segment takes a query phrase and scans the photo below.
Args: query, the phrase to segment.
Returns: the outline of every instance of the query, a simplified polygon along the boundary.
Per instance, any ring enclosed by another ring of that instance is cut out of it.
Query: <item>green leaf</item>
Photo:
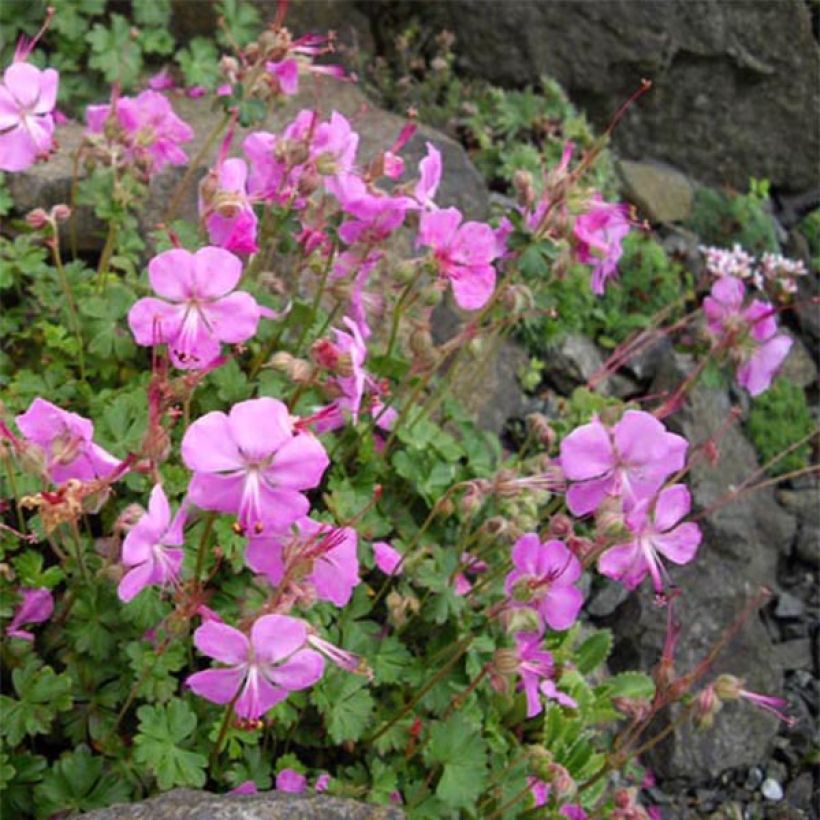
[[[47,773],[42,783],[36,787],[35,792],[38,807],[43,814],[50,815],[59,811],[86,812],[115,803],[128,801],[131,796],[131,788],[122,778],[112,773],[104,773],[104,758],[93,756],[87,745],[80,745],[75,751],[63,755]]]
[[[650,676],[639,672],[625,672],[613,676],[609,678],[594,691],[606,692],[610,697],[615,697],[635,699],[651,699],[655,693],[655,684]]]
[[[135,740],[134,760],[154,774],[161,790],[167,790],[175,786],[192,786],[200,789],[205,784],[207,759],[204,755],[181,748],[182,744],[190,739],[197,725],[196,717],[189,705],[180,699],[176,698],[163,706],[142,706],[137,712],[139,723],[139,732]]]
[[[95,24],[85,38],[91,47],[92,55],[88,61],[91,67],[101,71],[108,82],[120,82],[125,89],[132,87],[138,79],[142,68],[142,55],[140,47],[133,34],[128,19],[118,14],[113,14],[110,19],[111,27],[107,28],[99,23]]]
[[[52,723],[58,712],[69,710],[72,704],[71,690],[72,686],[71,678],[67,673],[57,674],[51,667],[45,666],[35,657],[29,656],[24,666],[16,669],[12,672],[12,681],[19,700],[6,696],[0,696],[0,713],[4,717],[0,723],[0,735],[6,738],[10,746],[15,746],[27,735],[45,734],[49,732]]]
[[[587,674],[593,671],[605,661],[611,651],[613,643],[613,638],[610,630],[599,630],[589,637],[576,649],[575,663],[576,667],[582,674]]]
[[[171,0],[131,0],[131,7],[134,21],[138,26],[157,27],[167,27],[171,20]]]
[[[447,721],[434,723],[424,756],[428,764],[437,763],[443,766],[443,772],[436,788],[436,796],[453,809],[471,809],[484,786],[487,776],[487,749],[479,731],[467,721],[463,714],[456,712]]]
[[[138,685],[136,691],[137,696],[153,702],[164,702],[169,700],[179,687],[179,681],[172,673],[177,672],[185,666],[187,659],[184,643],[180,642],[172,643],[160,654],[150,645],[142,641],[136,641],[129,643],[125,650]]]
[[[335,745],[347,740],[355,741],[362,737],[369,723],[374,704],[373,698],[366,689],[367,682],[364,678],[341,672],[333,672],[326,675],[318,685],[311,691],[311,699],[322,714],[329,734]]]
[[[186,84],[190,86],[203,86],[209,89],[214,88],[220,78],[218,63],[219,55],[216,48],[210,39],[198,36],[193,38],[187,47],[177,52],[176,60],[182,70]]]

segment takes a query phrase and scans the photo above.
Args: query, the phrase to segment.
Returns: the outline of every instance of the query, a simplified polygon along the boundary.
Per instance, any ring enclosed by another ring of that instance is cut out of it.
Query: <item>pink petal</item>
[[[542,599],[538,609],[545,621],[552,629],[560,631],[567,629],[574,623],[583,604],[583,593],[574,586],[555,586],[550,587],[547,593]]]
[[[592,512],[601,504],[614,485],[614,479],[611,475],[597,479],[593,479],[574,484],[567,490],[566,497],[567,506],[572,514],[576,516],[582,516]]]
[[[566,477],[571,480],[584,480],[598,477],[609,471],[615,462],[609,433],[602,423],[596,420],[577,428],[562,440],[560,451],[561,465]]]
[[[458,274],[450,277],[450,281],[456,303],[462,310],[476,310],[482,308],[489,300],[495,288],[496,275],[493,266],[475,266],[477,267],[463,268],[459,269]]]
[[[242,684],[245,673],[242,668],[226,668],[224,669],[210,669],[195,673],[187,678],[186,685],[198,695],[214,703],[223,705],[229,703],[234,697]]]
[[[291,769],[284,769],[276,775],[275,787],[277,791],[299,794],[304,792],[307,787],[307,780],[305,776]]]
[[[17,126],[21,123],[21,115],[20,106],[11,93],[0,83],[0,131],[5,131]]]
[[[246,461],[262,460],[279,450],[293,439],[293,422],[285,404],[277,399],[264,397],[236,403],[231,409],[228,419],[228,432]]]
[[[267,680],[257,667],[253,666],[249,669],[248,678],[243,691],[235,705],[235,711],[238,716],[250,719],[257,719],[274,706],[286,698],[288,694],[287,690],[277,687]]]
[[[529,533],[520,537],[513,546],[511,555],[514,565],[521,573],[533,575],[538,574],[539,559],[541,550],[541,544],[540,539],[536,533]]]
[[[195,291],[196,295],[202,298],[216,299],[224,296],[234,289],[240,280],[242,273],[242,263],[238,257],[226,250],[215,247],[203,247],[195,253],[193,265],[194,269]]]
[[[622,583],[629,589],[635,589],[648,572],[648,567],[637,541],[626,544],[617,545],[609,549],[600,556],[597,565],[600,573]]]
[[[792,339],[785,335],[778,335],[761,345],[743,365],[737,371],[737,380],[753,397],[759,395],[768,389],[774,376],[787,356],[793,343]]]
[[[373,547],[374,559],[377,567],[386,575],[391,575],[396,574],[402,562],[402,555],[386,542],[374,542]]]
[[[41,71],[30,63],[19,61],[11,64],[4,72],[3,81],[8,90],[24,109],[32,109],[40,94],[41,86]]]
[[[228,475],[201,473],[195,473],[190,480],[187,497],[189,501],[201,509],[235,514],[239,511],[242,499],[245,480],[243,475]]]
[[[757,300],[753,300],[749,306],[742,313],[751,326],[751,334],[753,339],[759,342],[765,342],[776,334],[777,330],[776,312],[770,304]]]
[[[613,436],[616,448],[621,461],[633,465],[640,465],[656,460],[663,455],[666,449],[665,435],[666,431],[664,425],[648,412],[630,410],[626,412],[618,423],[613,427]]]
[[[144,346],[152,346],[164,343],[177,336],[185,314],[185,306],[173,304],[151,297],[147,297],[137,301],[131,308],[128,315],[128,323],[137,344]]]
[[[154,569],[151,560],[147,560],[126,573],[118,585],[118,597],[125,603],[130,601],[147,586],[151,585],[151,579]]]
[[[309,513],[310,505],[306,497],[297,491],[284,487],[271,488],[266,483],[262,483],[259,490],[259,515],[255,517],[253,508],[249,507],[246,512],[240,509],[240,522],[248,529],[255,529],[259,523],[266,529],[270,528],[280,531]]]
[[[292,617],[272,614],[260,617],[254,622],[251,632],[251,643],[257,658],[266,663],[274,663],[290,656],[304,645],[307,639],[307,630],[304,622]]]
[[[300,490],[316,487],[321,481],[324,473],[329,464],[329,459],[324,448],[317,438],[308,433],[301,433],[282,445],[274,455],[270,470],[265,473],[270,475],[273,483],[282,487]]]
[[[702,534],[698,525],[692,522],[687,522],[667,532],[656,535],[652,538],[652,544],[658,551],[675,564],[684,565],[693,561],[702,538]]]
[[[324,658],[317,652],[309,649],[305,649],[297,652],[281,666],[265,669],[266,673],[274,683],[287,690],[294,691],[310,687],[316,683],[322,676],[324,669]]]
[[[149,279],[153,290],[159,295],[175,302],[183,302],[193,297],[195,293],[194,274],[194,255],[185,249],[175,248],[162,252],[151,259],[148,268]]]
[[[664,532],[670,529],[689,513],[691,506],[691,496],[687,487],[682,484],[677,484],[660,491],[655,504],[654,519],[657,530]]]
[[[0,133],[0,170],[10,172],[18,172],[26,169],[35,163],[38,150],[36,145],[24,127],[18,126],[6,132]]]
[[[183,460],[188,469],[197,472],[214,472],[245,469],[245,462],[233,437],[233,433],[228,416],[218,411],[214,411],[199,418],[187,429],[181,444],[181,452]]]
[[[240,631],[226,624],[208,620],[195,630],[193,638],[194,644],[201,653],[225,664],[236,665],[245,663],[249,654],[250,647],[247,637]]]
[[[447,248],[452,242],[463,217],[457,208],[448,208],[435,211],[424,212],[421,216],[417,244],[426,245],[438,249]]]
[[[284,566],[282,558],[282,546],[277,537],[270,538],[252,537],[245,550],[245,561],[248,567],[254,572],[266,575],[269,582],[272,586],[277,586],[284,576]]]
[[[42,71],[40,81],[39,98],[33,110],[35,114],[50,114],[53,110],[56,104],[59,81],[59,73],[54,69],[48,68]]]

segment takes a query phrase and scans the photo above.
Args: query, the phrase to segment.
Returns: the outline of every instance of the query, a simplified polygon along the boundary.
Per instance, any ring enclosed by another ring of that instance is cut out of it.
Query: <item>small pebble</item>
[[[805,605],[800,599],[790,593],[784,592],[779,595],[774,613],[777,618],[798,618],[804,614],[805,610]]]
[[[756,767],[750,769],[743,785],[746,790],[753,790],[760,786],[764,778],[764,773],[760,768]]]
[[[773,802],[779,801],[783,799],[784,794],[782,786],[775,780],[771,778],[767,778],[763,783],[761,787],[761,792],[766,799]]]

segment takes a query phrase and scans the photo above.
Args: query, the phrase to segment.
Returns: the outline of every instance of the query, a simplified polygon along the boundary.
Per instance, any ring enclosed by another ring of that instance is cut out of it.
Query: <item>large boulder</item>
[[[735,425],[727,426],[732,403],[726,390],[698,385],[692,390],[683,409],[667,421],[670,427],[686,436],[692,446],[718,436],[718,463],[697,456],[688,478],[693,497],[693,511],[710,511],[700,522],[705,536],[695,562],[672,570],[673,580],[682,590],[675,612],[684,626],[677,655],[679,673],[691,670],[704,658],[760,588],[774,586],[779,553],[788,553],[795,535],[796,519],[778,504],[771,487],[743,496],[724,506],[726,495],[751,475],[758,467],[755,451]],[[778,729],[778,720],[748,704],[729,704],[717,715],[714,727],[707,732],[697,732],[686,723],[649,754],[650,765],[665,779],[695,781],[712,778],[727,769],[752,765],[763,759]],[[782,668],[769,635],[758,615],[754,612],[723,649],[704,681],[724,671],[742,677],[751,691],[778,694],[782,685]],[[618,608],[610,619],[618,638],[614,656],[620,668],[647,668],[658,661],[665,637],[665,613],[658,609],[650,589],[643,589]],[[663,362],[650,393],[674,389],[692,368],[692,361],[674,352]]]
[[[364,804],[352,800],[321,795],[295,795],[276,791],[251,795],[219,795],[187,789],[176,789],[152,799],[131,804],[121,804],[87,813],[88,820],[320,820],[401,820],[405,814],[397,808]]]
[[[434,0],[386,3],[369,1],[359,4],[374,23],[377,42],[389,51],[392,34],[414,17],[431,30],[447,28],[457,36],[455,49],[462,71],[510,87],[536,82],[543,73],[555,77],[599,128],[605,127],[616,110],[639,86],[642,78],[652,79],[654,87],[628,114],[614,133],[615,148],[626,158],[663,160],[710,184],[729,184],[744,190],[750,176],[769,178],[776,187],[800,192],[818,186],[820,96],[817,83],[820,55],[813,33],[809,5],[802,0],[666,0],[611,0],[604,2],[506,0],[502,3],[485,0]]]

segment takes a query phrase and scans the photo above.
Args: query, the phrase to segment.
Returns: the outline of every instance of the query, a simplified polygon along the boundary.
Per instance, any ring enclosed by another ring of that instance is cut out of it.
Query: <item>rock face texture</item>
[[[245,796],[231,795],[220,795],[186,789],[176,789],[158,797],[133,804],[113,806],[83,815],[92,820],[320,820],[401,820],[405,814],[397,808],[362,804],[352,800],[333,797],[296,795],[279,792],[271,792]]]
[[[357,5],[372,19],[377,43],[388,50],[391,34],[414,16],[432,30],[447,28],[456,35],[455,49],[462,71],[507,86],[523,86],[545,73],[555,77],[600,129],[639,85],[642,78],[652,79],[655,88],[630,111],[615,133],[615,147],[624,158],[665,160],[704,182],[746,188],[749,176],[766,177],[778,188],[801,192],[818,186],[820,92],[817,82],[820,54],[812,30],[809,6],[802,0],[615,0],[596,2],[507,0],[501,3],[484,0],[431,0],[385,4],[371,0]]]

